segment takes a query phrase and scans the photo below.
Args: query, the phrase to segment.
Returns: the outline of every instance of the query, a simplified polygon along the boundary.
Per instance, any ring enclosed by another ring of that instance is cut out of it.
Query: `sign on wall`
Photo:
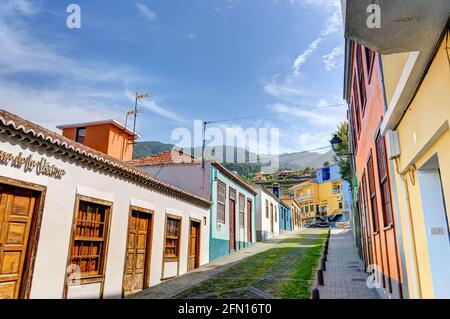
[[[38,159],[34,159],[33,154],[25,157],[22,152],[16,154],[5,152],[0,150],[0,165],[10,166],[14,168],[23,169],[25,173],[32,172],[36,173],[38,175],[42,175],[57,179],[61,179],[66,173],[66,170],[59,168],[56,166],[51,164],[46,158],[42,157]]]

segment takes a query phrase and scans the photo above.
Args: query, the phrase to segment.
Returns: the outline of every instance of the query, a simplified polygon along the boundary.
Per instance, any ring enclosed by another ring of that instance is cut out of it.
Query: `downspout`
[[[407,179],[404,175],[400,173],[399,167],[398,158],[395,158],[395,165],[397,174],[400,176],[403,182],[405,199],[407,204],[408,222],[409,230],[411,238],[412,251],[414,263],[414,271],[416,279],[417,289],[417,293],[418,299],[422,299],[421,283],[419,274],[419,270],[417,254],[416,241],[414,229],[412,222],[413,218],[412,215],[412,211],[410,199],[409,189]]]

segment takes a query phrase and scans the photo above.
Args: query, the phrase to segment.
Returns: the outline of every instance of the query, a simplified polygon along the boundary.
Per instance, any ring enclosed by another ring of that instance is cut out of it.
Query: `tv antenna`
[[[150,93],[148,93],[136,92],[135,99],[135,104],[134,109],[127,112],[126,115],[126,121],[125,126],[127,125],[128,117],[132,115],[134,117],[133,122],[133,144],[135,144],[136,134],[136,123],[138,114],[143,112],[143,110],[139,108],[138,107],[138,101],[141,101],[153,95]]]

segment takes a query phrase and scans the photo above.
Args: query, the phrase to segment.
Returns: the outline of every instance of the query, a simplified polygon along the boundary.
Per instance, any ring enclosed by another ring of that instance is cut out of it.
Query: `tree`
[[[337,153],[333,158],[340,168],[341,175],[343,179],[351,183],[352,178],[351,169],[351,163],[349,143],[349,138],[348,131],[349,127],[348,122],[342,122],[338,127],[337,131],[333,133],[333,137],[335,133],[343,142],[337,146]]]
[[[327,167],[330,166],[330,163],[327,161],[323,163],[323,167]]]

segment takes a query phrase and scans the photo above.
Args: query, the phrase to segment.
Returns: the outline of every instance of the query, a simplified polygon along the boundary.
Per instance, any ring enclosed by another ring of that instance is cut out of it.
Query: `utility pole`
[[[135,104],[133,113],[134,117],[133,130],[133,144],[135,144],[136,128],[137,116],[140,111],[138,108],[138,102],[139,100],[143,100],[146,98],[151,96],[151,94],[149,93],[142,93],[136,92],[135,99]]]
[[[204,121],[203,124],[203,131],[202,136],[203,140],[202,141],[202,169],[204,169],[205,165],[205,157],[204,155],[206,143],[206,127],[209,122]]]

